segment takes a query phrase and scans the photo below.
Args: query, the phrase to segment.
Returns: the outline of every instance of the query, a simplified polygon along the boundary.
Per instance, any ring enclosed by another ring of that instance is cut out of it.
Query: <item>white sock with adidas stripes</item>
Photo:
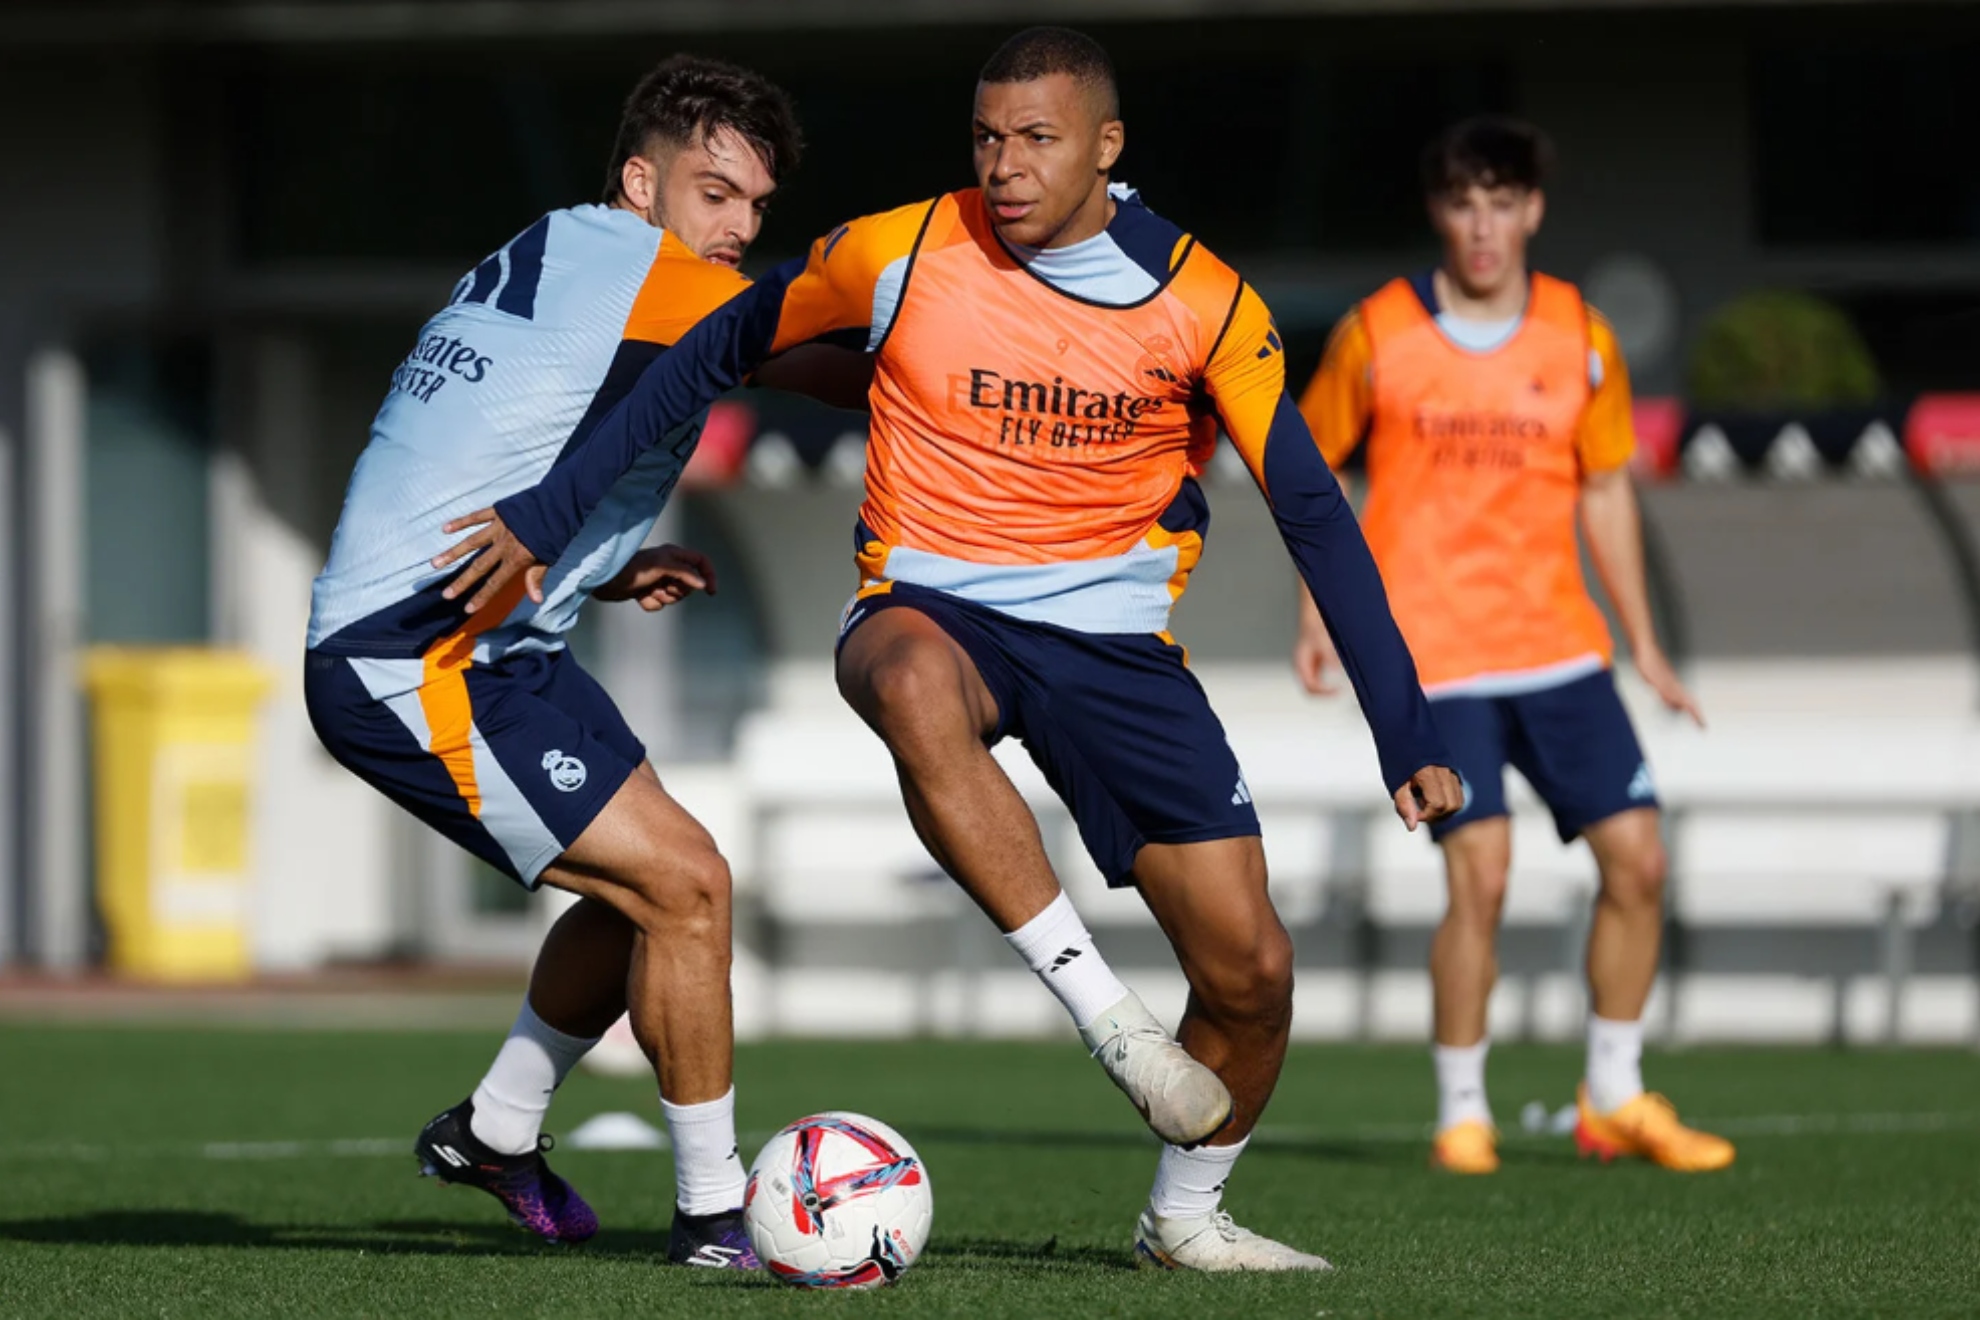
[[[1051,993],[1063,1004],[1077,1027],[1085,1028],[1130,993],[1098,952],[1091,935],[1063,890],[1050,904],[1016,931],[1007,933],[1004,938]]]

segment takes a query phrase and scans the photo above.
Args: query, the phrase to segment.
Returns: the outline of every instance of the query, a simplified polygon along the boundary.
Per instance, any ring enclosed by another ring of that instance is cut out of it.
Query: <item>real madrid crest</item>
[[[553,749],[545,753],[541,763],[554,787],[564,792],[574,792],[584,785],[588,776],[587,768],[581,760],[564,754],[560,749]]]

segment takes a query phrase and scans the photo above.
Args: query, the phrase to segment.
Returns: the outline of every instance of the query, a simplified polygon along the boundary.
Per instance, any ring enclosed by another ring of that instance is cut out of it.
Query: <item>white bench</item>
[[[1815,718],[1782,712],[1725,714],[1704,734],[1640,709],[1639,724],[1671,824],[1674,918],[1692,926],[1836,926],[1883,930],[1894,1004],[1907,959],[1906,931],[1934,918],[1947,883],[1951,821],[1959,813],[1980,811],[1980,718],[1928,718],[1906,712]],[[801,711],[774,708],[749,715],[740,731],[734,768],[750,836],[739,880],[756,890],[772,920],[881,927],[972,914],[940,880],[901,808],[892,763],[878,740],[842,705],[807,701]],[[1261,685],[1231,701],[1214,691],[1265,828],[1276,899],[1292,926],[1314,921],[1334,903],[1351,903],[1378,927],[1432,925],[1444,910],[1441,863],[1424,830],[1408,835],[1393,816],[1365,729],[1350,709],[1281,702]],[[1507,902],[1510,922],[1535,925],[1584,921],[1596,874],[1585,847],[1559,845],[1546,814],[1516,774],[1507,778],[1516,814],[1514,875]],[[1149,924],[1142,904],[1104,892],[1062,808],[1021,748],[1007,742],[996,754],[1040,819],[1049,850],[1069,891],[1096,928]],[[1569,939],[1563,939],[1562,983],[1571,983]]]

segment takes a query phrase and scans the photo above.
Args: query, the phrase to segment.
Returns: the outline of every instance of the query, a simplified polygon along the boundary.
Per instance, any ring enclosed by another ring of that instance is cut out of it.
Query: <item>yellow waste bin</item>
[[[97,897],[109,936],[109,965],[120,973],[161,980],[206,981],[242,980],[250,972],[250,846],[257,709],[270,684],[264,669],[245,655],[215,649],[105,647],[86,656],[85,681],[92,703]]]

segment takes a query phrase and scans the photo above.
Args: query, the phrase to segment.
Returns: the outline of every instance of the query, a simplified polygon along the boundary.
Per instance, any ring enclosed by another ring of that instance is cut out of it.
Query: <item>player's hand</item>
[[[1636,651],[1634,662],[1637,671],[1668,709],[1688,715],[1697,727],[1704,728],[1707,722],[1697,701],[1680,680],[1674,667],[1660,649],[1652,647]]]
[[[440,570],[473,556],[461,573],[442,593],[444,599],[455,600],[471,592],[464,611],[471,615],[490,604],[521,572],[529,599],[538,605],[544,601],[543,582],[548,569],[509,530],[492,507],[449,521],[442,529],[449,534],[472,530],[472,534],[430,561],[433,568]]]
[[[614,578],[591,593],[594,599],[605,601],[634,601],[646,612],[656,612],[684,600],[696,590],[716,595],[716,575],[711,561],[698,551],[671,544],[640,550]]]
[[[1439,820],[1463,809],[1465,796],[1462,781],[1453,769],[1441,766],[1429,766],[1417,771],[1393,797],[1397,813],[1410,831],[1414,832],[1419,824]]]
[[[1299,682],[1308,693],[1317,696],[1336,695],[1342,688],[1337,678],[1342,672],[1337,651],[1327,630],[1315,612],[1303,619],[1293,653],[1293,666]]]

